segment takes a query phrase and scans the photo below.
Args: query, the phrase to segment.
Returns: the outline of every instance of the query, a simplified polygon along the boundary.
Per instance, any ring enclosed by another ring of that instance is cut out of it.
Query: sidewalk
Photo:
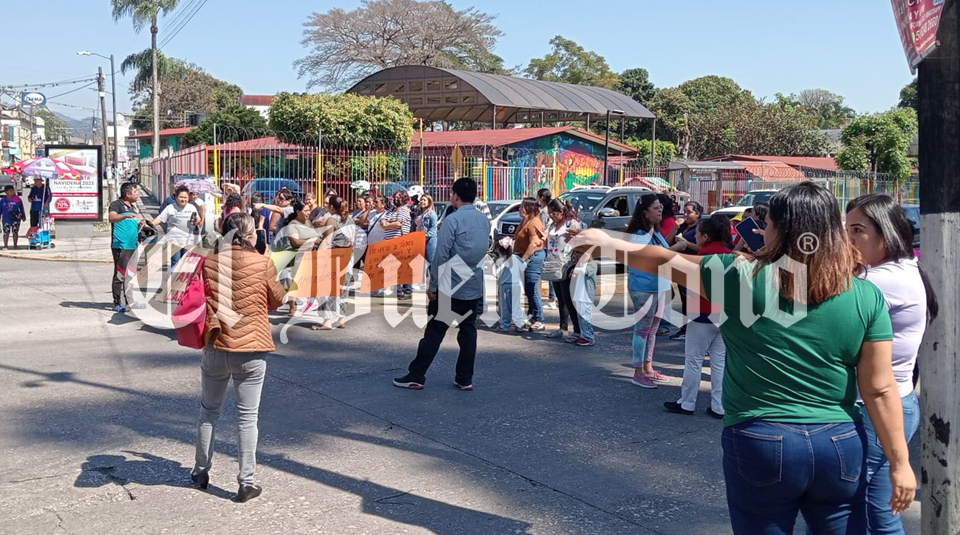
[[[72,262],[113,263],[110,236],[97,236],[90,238],[52,238],[53,247],[45,249],[28,249],[29,241],[26,236],[28,228],[21,224],[18,248],[0,252],[0,257],[22,259]],[[160,204],[151,196],[141,189],[141,197],[137,203],[141,213],[151,218],[156,217]]]

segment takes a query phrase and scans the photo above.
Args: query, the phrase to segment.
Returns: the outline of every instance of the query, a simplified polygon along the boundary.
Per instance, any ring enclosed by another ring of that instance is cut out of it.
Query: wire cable
[[[81,90],[89,87],[97,83],[95,78],[94,81],[84,86],[79,87],[63,93],[53,96],[47,98],[48,101],[53,99],[67,95]]]
[[[165,38],[161,43],[158,48],[163,48],[177,36],[182,30],[196,15],[204,6],[207,2],[207,0],[202,0],[193,10],[185,20],[174,30],[172,34]]]

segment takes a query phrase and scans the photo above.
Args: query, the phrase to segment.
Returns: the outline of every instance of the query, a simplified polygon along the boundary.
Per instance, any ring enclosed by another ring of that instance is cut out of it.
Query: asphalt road
[[[262,497],[242,505],[231,500],[236,490],[236,420],[230,393],[218,433],[209,493],[189,487],[199,392],[199,352],[179,347],[172,331],[149,327],[133,317],[109,311],[109,265],[58,263],[0,258],[0,335],[0,533],[181,533],[476,534],[730,534],[720,462],[720,422],[706,416],[709,371],[705,367],[698,415],[688,417],[664,413],[662,402],[677,399],[682,371],[682,343],[659,338],[658,355],[670,383],[652,391],[630,385],[630,331],[602,332],[597,347],[580,348],[536,335],[508,335],[481,331],[474,392],[461,392],[451,386],[457,345],[450,335],[430,371],[425,391],[403,391],[392,386],[391,378],[403,374],[421,334],[410,318],[391,328],[379,304],[342,330],[315,332],[300,324],[286,329],[287,341],[270,357],[261,410],[258,479],[265,489]],[[918,533],[918,502],[907,515],[910,532]],[[273,318],[278,336],[286,318]]]

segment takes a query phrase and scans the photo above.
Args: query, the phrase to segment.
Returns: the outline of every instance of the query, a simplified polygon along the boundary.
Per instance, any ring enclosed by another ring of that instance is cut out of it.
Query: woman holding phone
[[[753,258],[729,254],[698,257],[616,239],[597,229],[584,230],[571,243],[587,252],[599,248],[603,257],[625,257],[629,266],[652,274],[669,264],[672,279],[722,307],[725,317],[719,328],[727,349],[724,389],[723,467],[732,526],[735,534],[792,534],[798,512],[802,514],[811,533],[866,533],[866,463],[867,437],[857,396],[857,388],[890,465],[891,511],[898,515],[914,501],[917,482],[909,461],[900,396],[891,361],[893,332],[884,296],[876,286],[855,276],[863,270],[859,254],[847,239],[835,197],[825,189],[808,181],[782,189],[771,199],[764,248]],[[820,242],[815,254],[803,253],[800,237],[809,234]],[[807,284],[798,284],[797,271],[805,271]],[[770,308],[768,295],[779,297]]]

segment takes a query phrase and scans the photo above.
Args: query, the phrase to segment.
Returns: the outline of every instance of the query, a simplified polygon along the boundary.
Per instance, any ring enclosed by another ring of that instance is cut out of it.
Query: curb
[[[7,258],[27,260],[33,260],[57,262],[68,262],[91,263],[103,263],[112,264],[114,260],[98,259],[85,259],[60,256],[49,256],[51,257],[37,255],[13,253],[4,253],[0,252],[0,258]]]

